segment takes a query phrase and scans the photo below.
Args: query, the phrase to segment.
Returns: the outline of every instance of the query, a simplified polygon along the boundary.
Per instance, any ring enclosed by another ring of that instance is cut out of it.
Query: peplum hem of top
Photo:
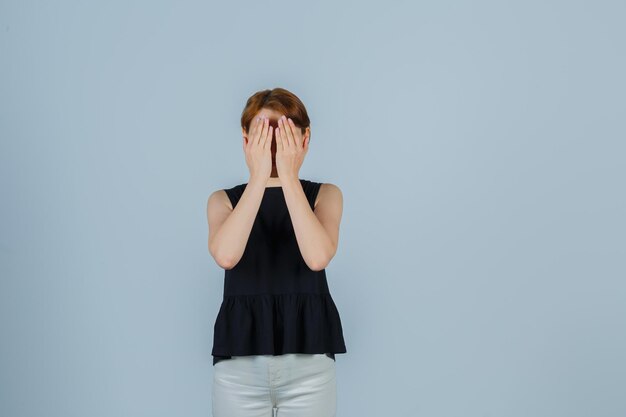
[[[346,350],[340,316],[330,293],[313,294],[305,293],[287,293],[280,294],[225,295],[214,324],[214,341],[212,351],[213,356],[235,356],[272,354],[276,355],[293,352],[310,353],[346,353]]]

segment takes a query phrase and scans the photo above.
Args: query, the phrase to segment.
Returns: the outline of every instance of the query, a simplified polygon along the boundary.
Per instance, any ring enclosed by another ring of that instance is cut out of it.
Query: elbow
[[[309,267],[312,271],[320,271],[325,269],[327,265],[326,263],[316,263],[309,265]]]
[[[323,270],[327,267],[334,255],[334,251],[333,253],[329,253],[319,257],[310,261],[308,265],[311,270],[314,271],[319,271]]]
[[[225,270],[229,270],[233,268],[236,264],[237,263],[230,260],[219,260],[221,261],[216,261],[221,268]]]
[[[238,263],[238,259],[236,259],[228,254],[224,254],[217,251],[214,256],[214,258],[217,264],[222,268],[226,270],[230,270],[231,269]]]
[[[237,262],[234,258],[226,256],[214,256],[214,258],[216,262],[222,269],[229,270],[233,268],[237,263]]]
[[[235,266],[238,261],[231,256],[222,253],[209,242],[209,252],[214,259],[217,264],[223,269],[227,270],[231,269]]]

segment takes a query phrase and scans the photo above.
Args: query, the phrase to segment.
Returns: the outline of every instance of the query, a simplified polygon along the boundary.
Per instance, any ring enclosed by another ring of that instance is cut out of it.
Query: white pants
[[[266,355],[234,356],[230,359],[221,360],[213,366],[214,372],[212,394],[212,409],[213,417],[334,417],[336,413],[336,386],[335,361],[324,353],[314,354],[291,353],[276,356]]]

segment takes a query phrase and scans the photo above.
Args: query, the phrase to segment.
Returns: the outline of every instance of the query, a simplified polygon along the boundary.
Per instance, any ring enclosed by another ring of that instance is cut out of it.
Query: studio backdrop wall
[[[336,356],[338,416],[591,417],[626,415],[626,222],[625,218],[626,6],[618,1],[268,2],[134,1],[72,2],[2,1],[0,11],[0,415],[8,417],[205,417],[211,414],[213,324],[222,298],[224,272],[208,254],[206,206],[210,193],[248,181],[239,122],[247,98],[258,90],[284,87],[304,101],[311,119],[311,143],[299,177],[338,185],[345,199],[338,251],[326,270],[330,289],[341,316],[347,352]]]

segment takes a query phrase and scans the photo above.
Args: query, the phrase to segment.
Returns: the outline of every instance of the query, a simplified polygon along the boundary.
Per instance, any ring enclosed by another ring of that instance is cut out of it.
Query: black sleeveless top
[[[340,316],[329,291],[325,270],[313,271],[306,264],[300,252],[284,196],[282,187],[266,187],[243,254],[239,262],[229,270],[225,270],[223,300],[214,324],[214,336],[212,352],[214,365],[221,360],[235,356],[298,353],[325,353],[334,360],[334,353],[346,353]],[[313,208],[321,183],[299,179],[311,208]],[[234,208],[245,190],[246,183],[225,190]]]

